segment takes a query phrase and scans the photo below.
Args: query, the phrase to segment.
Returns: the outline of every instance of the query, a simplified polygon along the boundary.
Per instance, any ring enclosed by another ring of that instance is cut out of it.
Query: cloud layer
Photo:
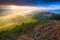
[[[57,5],[51,5],[46,7],[44,6],[22,6],[10,5],[0,5],[0,10],[8,10],[17,11],[21,11],[19,12],[23,11],[21,12],[26,11],[47,11],[52,10],[56,10],[60,9],[60,4],[59,6]]]

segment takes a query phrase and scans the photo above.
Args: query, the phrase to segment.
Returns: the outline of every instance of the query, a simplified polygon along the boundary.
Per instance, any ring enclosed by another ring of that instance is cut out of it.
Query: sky
[[[41,9],[47,9],[47,10],[55,10],[56,12],[57,10],[60,11],[60,0],[0,0],[0,5],[6,5],[6,4],[11,5],[12,4],[12,5],[18,5],[18,6],[22,6],[23,5],[23,6],[28,6],[30,7],[33,6],[33,9],[35,8],[36,9],[35,7],[37,7],[38,10],[40,9],[41,10]],[[0,7],[0,8],[2,8]],[[20,7],[21,8],[21,7]],[[42,7],[42,8],[41,8]],[[39,8],[39,9],[38,8]]]
[[[60,0],[0,0],[0,4],[10,4],[23,5],[60,5],[59,2],[60,4]]]

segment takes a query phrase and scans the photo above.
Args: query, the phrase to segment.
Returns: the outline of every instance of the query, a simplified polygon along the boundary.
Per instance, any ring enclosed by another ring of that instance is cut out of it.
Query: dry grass
[[[28,32],[27,33],[22,35],[18,37],[17,36],[17,40],[24,40],[22,39],[27,40],[60,40],[60,21],[54,21],[56,20],[50,21],[52,20],[45,22],[44,23],[40,23]]]

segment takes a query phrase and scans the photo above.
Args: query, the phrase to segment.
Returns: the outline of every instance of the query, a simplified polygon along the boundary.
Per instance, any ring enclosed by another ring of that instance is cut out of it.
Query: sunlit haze
[[[22,6],[10,5],[0,5],[0,10],[8,10],[6,11],[1,12],[7,15],[4,15],[6,16],[0,17],[0,19],[2,19],[13,18],[17,16],[15,15],[19,15],[24,16],[30,13],[30,15],[32,11],[43,11],[56,10],[60,8],[55,6],[51,7],[52,6],[48,7],[38,6]]]
[[[18,11],[35,11],[39,10],[40,11],[49,10],[53,10],[60,9],[60,6],[58,6],[54,5],[49,7],[48,5],[47,7],[41,6],[22,6],[10,5],[0,5],[0,9],[6,9]]]

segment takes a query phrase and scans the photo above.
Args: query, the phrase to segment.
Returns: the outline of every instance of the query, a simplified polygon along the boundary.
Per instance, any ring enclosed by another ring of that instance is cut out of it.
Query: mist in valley
[[[45,39],[46,36],[49,36],[46,33],[48,33],[50,32],[53,33],[51,30],[54,30],[54,32],[57,31],[59,32],[58,28],[59,29],[59,26],[58,26],[60,24],[59,22],[60,22],[59,20],[60,20],[60,14],[57,13],[57,14],[54,12],[49,11],[52,9],[52,10],[55,10],[54,8],[53,9],[49,7],[47,8],[47,7],[33,7],[33,6],[16,6],[16,5],[2,5],[0,6],[0,34],[1,36],[0,36],[0,40],[16,40],[16,39],[19,40],[19,39],[23,40],[25,38],[27,40],[29,37],[30,39],[33,38],[33,39],[39,39],[39,38],[37,38],[37,36],[42,37],[40,36],[40,31],[43,37],[43,40]],[[56,30],[54,28],[57,28]],[[48,31],[45,33],[45,31]],[[51,38],[52,36],[50,36]],[[36,38],[34,38],[35,36]],[[48,38],[46,38],[47,40]],[[52,39],[54,39],[53,37]],[[23,36],[26,36],[26,37]],[[57,25],[55,26],[55,25]],[[30,36],[28,37],[28,36]],[[53,27],[53,28],[52,28]],[[36,33],[35,33],[36,32]],[[44,33],[45,33],[45,34]],[[58,33],[59,34],[59,33]],[[52,35],[52,34],[51,34]],[[54,35],[54,34],[53,34]],[[46,36],[45,36],[46,35]],[[21,38],[22,37],[22,38]],[[26,37],[27,37],[27,38]]]

